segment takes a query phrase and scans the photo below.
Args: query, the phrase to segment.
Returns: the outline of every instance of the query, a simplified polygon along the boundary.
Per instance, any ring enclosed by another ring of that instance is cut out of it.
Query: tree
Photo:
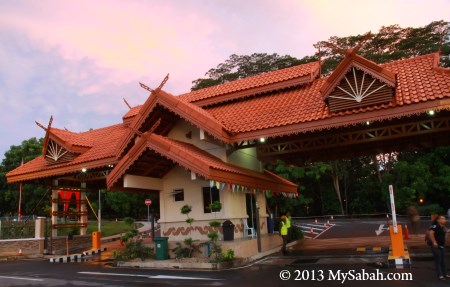
[[[278,196],[272,196],[271,194],[267,194],[268,199],[267,203],[270,211],[275,213],[275,215],[277,218],[279,213],[284,213],[290,211],[294,213],[294,215],[300,215],[299,211],[303,210],[306,215],[309,213],[309,206],[313,203],[313,199],[309,197],[305,197],[301,192],[297,198],[290,198]],[[305,171],[304,168],[291,165],[289,165],[278,159],[274,165],[267,165],[266,168],[271,171],[286,179],[291,181],[299,185],[299,191],[302,191],[304,189],[303,182],[301,182],[305,175]]]
[[[373,33],[371,38],[366,40],[358,53],[370,60],[372,60],[377,63],[384,63],[392,61],[435,52],[439,50],[442,40],[441,55],[450,55],[450,35],[449,22],[441,20],[432,22],[424,27],[414,28],[402,28],[398,25],[384,26],[377,33]],[[366,35],[355,35],[357,36],[339,37],[334,36],[325,41],[320,41],[314,45],[316,48],[320,47],[321,51],[320,57],[323,61],[322,72],[326,75],[332,72],[343,58],[343,52],[356,46]],[[441,58],[441,65],[445,67],[450,67],[450,57]],[[318,58],[318,52],[313,57]]]
[[[6,177],[7,173],[21,165],[23,158],[23,162],[27,162],[41,155],[42,151],[43,139],[36,139],[35,137],[25,140],[19,145],[13,145],[5,154],[0,167],[0,214],[9,215],[17,214],[19,197],[19,184],[7,184]],[[24,184],[22,191],[22,214],[26,215],[31,213],[39,215],[45,215],[46,205],[50,205],[48,200],[42,201],[42,197],[47,193],[47,189],[45,186]]]
[[[265,53],[255,53],[251,55],[240,55],[232,54],[225,62],[220,64],[215,68],[210,69],[206,74],[207,78],[200,78],[191,82],[195,85],[191,88],[192,91],[244,78],[267,72],[285,68],[309,62],[312,59],[306,58],[300,60],[288,55],[281,56],[275,53],[270,55]]]

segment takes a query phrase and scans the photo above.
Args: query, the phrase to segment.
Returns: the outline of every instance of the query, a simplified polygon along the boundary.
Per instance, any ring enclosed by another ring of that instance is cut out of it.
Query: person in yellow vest
[[[291,220],[292,220],[290,211],[286,212],[286,223],[288,231],[287,240],[287,242],[291,242],[292,241],[292,237]]]
[[[283,242],[282,251],[283,255],[286,255],[287,251],[286,247],[287,243],[288,231],[287,223],[287,219],[286,216],[282,216],[281,218],[280,233],[281,237],[282,235]]]

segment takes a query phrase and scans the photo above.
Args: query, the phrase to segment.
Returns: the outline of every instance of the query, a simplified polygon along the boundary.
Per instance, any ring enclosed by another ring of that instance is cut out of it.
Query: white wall
[[[200,139],[200,131],[198,128],[183,120],[179,120],[174,128],[169,132],[168,137],[174,139],[192,144],[197,147],[225,161],[226,161],[226,151],[224,146],[220,146]],[[192,132],[191,140],[185,135],[190,132]]]
[[[263,166],[261,162],[257,159],[256,150],[256,148],[252,148],[240,149],[236,151],[235,151],[227,157],[227,162],[242,167],[260,172],[264,171],[263,170]]]

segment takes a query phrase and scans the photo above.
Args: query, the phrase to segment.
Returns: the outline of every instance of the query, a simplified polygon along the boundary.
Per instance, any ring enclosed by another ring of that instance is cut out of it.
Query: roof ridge
[[[277,70],[264,72],[259,74],[227,82],[197,90],[185,93],[179,95],[180,99],[186,102],[195,102],[206,98],[210,98],[234,93],[240,91],[250,90],[255,88],[285,81],[302,77],[308,74],[312,74],[314,71],[313,67],[316,65],[319,65],[319,61],[313,61],[311,62],[305,63]],[[303,68],[308,71],[294,75],[290,75],[280,80],[279,77],[273,77],[274,75],[288,72],[292,70],[299,70]],[[269,83],[255,83],[255,81],[265,77],[271,77],[274,79]],[[240,84],[249,82],[248,86],[244,87],[238,87]],[[198,98],[190,99],[188,97],[194,97],[199,96]],[[205,96],[200,96],[203,94],[208,94]],[[231,87],[235,87],[234,89]]]

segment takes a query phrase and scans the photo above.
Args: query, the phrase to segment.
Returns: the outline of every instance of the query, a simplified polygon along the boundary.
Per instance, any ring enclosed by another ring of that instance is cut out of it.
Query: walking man
[[[445,216],[441,215],[438,215],[435,220],[430,227],[428,231],[428,237],[430,241],[431,245],[431,250],[433,254],[435,261],[435,266],[437,275],[440,280],[445,280],[450,278],[450,275],[447,275],[447,271],[445,259],[445,239],[447,230],[445,226],[446,220]]]

